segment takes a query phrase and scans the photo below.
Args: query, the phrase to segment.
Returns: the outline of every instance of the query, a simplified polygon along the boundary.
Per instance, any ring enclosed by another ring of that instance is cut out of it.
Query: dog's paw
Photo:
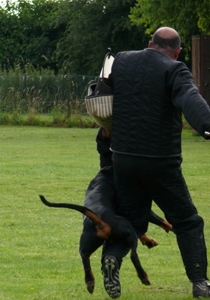
[[[86,287],[89,293],[92,294],[94,292],[95,282],[96,281],[93,280],[86,282]]]
[[[141,241],[142,245],[145,245],[150,249],[158,245],[158,242],[155,240],[149,237],[145,234],[138,239]]]

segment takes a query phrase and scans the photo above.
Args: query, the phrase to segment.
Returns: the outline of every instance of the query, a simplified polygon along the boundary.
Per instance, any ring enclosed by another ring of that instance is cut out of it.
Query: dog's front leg
[[[149,221],[149,222],[154,224],[160,227],[166,231],[166,232],[173,231],[172,225],[166,220],[162,218],[156,214],[151,210],[150,212]]]

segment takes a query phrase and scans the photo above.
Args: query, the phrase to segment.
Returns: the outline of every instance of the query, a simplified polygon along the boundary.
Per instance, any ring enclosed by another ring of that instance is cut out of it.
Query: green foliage
[[[93,270],[96,280],[96,286],[93,295],[89,294],[85,288],[83,268],[78,249],[80,235],[82,231],[82,215],[72,210],[50,208],[43,205],[37,195],[42,194],[50,201],[68,202],[82,204],[86,188],[99,169],[99,164],[95,141],[97,129],[18,127],[1,126],[0,145],[1,153],[0,160],[1,164],[0,173],[1,194],[0,243],[1,261],[0,284],[0,300],[109,300],[103,286],[103,279],[100,268],[101,249],[97,250],[91,258]],[[142,264],[148,273],[152,286],[145,286],[140,283],[128,254],[124,260],[120,272],[120,277],[122,288],[122,295],[119,300],[192,300],[191,289],[192,284],[188,281],[173,233],[167,233],[151,223],[147,234],[158,240],[159,245],[153,249],[148,250],[139,243],[138,251]],[[195,203],[206,224],[205,231],[208,255],[210,255],[209,247],[210,223],[209,211],[210,207],[209,198],[210,191],[209,180],[209,142],[200,137],[193,137],[190,131],[183,131],[183,153],[184,161],[182,165],[184,174]],[[154,205],[153,210],[162,216],[161,211]]]
[[[197,5],[198,21],[198,26],[204,33],[209,34],[210,34],[210,18],[207,16],[209,16],[210,6],[210,2],[207,0],[200,1],[198,0],[196,1]]]
[[[135,2],[134,0],[126,1],[121,0],[115,1],[105,1],[97,0],[93,1],[79,0],[78,1],[62,2],[61,11],[65,8],[69,14],[66,32],[64,36],[59,41],[56,52],[57,58],[59,62],[59,67],[63,69],[64,73],[68,72],[68,71],[79,74],[98,75],[103,61],[103,59],[108,47],[111,47],[113,52],[116,53],[123,50],[144,48],[146,45],[146,37],[144,32],[131,25],[128,15],[131,7]]]
[[[174,28],[180,33],[186,54],[189,56],[191,48],[191,39],[192,35],[200,34],[201,30],[198,26],[198,22],[197,5],[196,1],[187,0],[185,1],[179,0],[175,1],[165,0],[137,0],[136,6],[132,8],[130,16],[132,23],[138,26],[144,25],[148,34],[153,34],[156,29],[161,26],[169,26]]]
[[[82,128],[94,128],[98,127],[93,118],[86,114],[76,113],[73,112],[71,116],[68,118],[65,111],[60,111],[55,109],[51,112],[47,114],[38,114],[35,110],[31,109],[31,111],[27,114],[22,114],[17,111],[13,111],[12,113],[0,112],[0,125],[26,126],[33,126],[52,127],[75,128],[73,127]]]
[[[5,8],[0,10],[0,14],[2,17],[0,20],[3,30],[0,34],[0,39],[4,41],[3,48],[0,52],[0,58],[3,69],[7,69],[14,68],[15,64],[19,64],[21,69],[25,72],[25,66],[29,63],[34,65],[37,69],[44,68],[51,68],[56,74],[58,71],[56,61],[53,60],[53,54],[56,48],[57,41],[62,33],[60,25],[56,27],[54,23],[58,12],[58,7],[59,3],[56,1],[35,0],[31,1],[21,0],[16,2],[8,1]],[[5,24],[9,24],[6,27]]]
[[[17,111],[21,113],[27,113],[31,110],[41,113],[48,113],[53,109],[58,108],[66,112],[67,117],[70,117],[74,109],[77,107],[77,111],[85,114],[86,110],[84,103],[84,98],[87,91],[87,85],[95,79],[94,77],[82,76],[72,76],[68,75],[64,76],[58,75],[54,76],[50,75],[41,75],[33,74],[28,76],[25,74],[21,76],[18,74],[14,74],[14,76],[10,75],[2,75],[0,78],[0,108],[2,112],[10,112]]]
[[[56,1],[35,0],[31,1],[21,0],[14,2],[8,1],[5,8],[0,8],[0,20],[3,30],[0,34],[0,41],[2,41],[2,50],[0,50],[0,61],[3,70],[9,71],[18,64],[24,73],[28,64],[32,64],[35,68],[41,72],[43,68],[48,68],[54,71],[55,74],[59,73],[66,74],[79,74],[94,75],[98,76],[102,63],[103,59],[108,47],[112,47],[114,53],[124,50],[144,48],[147,44],[147,37],[144,32],[143,27],[139,29],[135,26],[132,26],[128,16],[131,6],[135,5],[135,0],[128,0],[106,1],[97,0],[93,1],[81,0],[68,1],[64,0]]]
[[[43,69],[52,70],[54,74],[82,74],[98,76],[107,47],[111,47],[114,53],[125,50],[133,50],[146,48],[152,33],[160,26],[171,26],[176,28],[181,35],[184,50],[180,60],[191,57],[191,36],[202,33],[210,33],[210,23],[209,18],[210,4],[208,0],[201,1],[197,0],[176,1],[166,0],[96,0],[92,1],[86,0],[48,0],[20,0],[16,1],[8,0],[5,6],[0,6],[0,23],[1,27],[0,36],[1,47],[0,52],[0,69],[6,73],[17,69],[23,73],[28,72],[28,64],[41,73]]]

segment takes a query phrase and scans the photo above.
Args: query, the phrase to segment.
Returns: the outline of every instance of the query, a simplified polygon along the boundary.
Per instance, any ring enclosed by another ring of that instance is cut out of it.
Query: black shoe
[[[121,293],[121,288],[119,278],[119,264],[115,256],[105,256],[104,260],[103,261],[102,271],[104,278],[104,287],[109,296],[113,299],[116,299],[120,297]]]
[[[193,297],[196,298],[201,298],[210,297],[210,283],[208,283],[204,281],[200,282],[193,283]]]

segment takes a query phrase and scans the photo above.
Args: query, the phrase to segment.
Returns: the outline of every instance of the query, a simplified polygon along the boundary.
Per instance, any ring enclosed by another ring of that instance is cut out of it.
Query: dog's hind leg
[[[135,245],[132,246],[131,250],[130,257],[135,268],[137,272],[137,274],[139,278],[144,285],[150,285],[150,282],[148,276],[146,272],[143,268],[140,262],[137,252],[137,242],[136,240]]]
[[[85,279],[86,289],[87,287],[88,292],[92,294],[94,290],[95,286],[95,279],[93,274],[92,271],[90,263],[90,255],[87,251],[87,253],[83,253],[82,251],[81,255],[83,266],[84,267]]]
[[[91,266],[90,259],[91,254],[95,252],[103,243],[103,239],[99,238],[96,234],[96,232],[95,227],[90,219],[86,218],[84,220],[83,227],[83,231],[80,238],[80,243],[79,250],[83,265],[85,277],[85,282],[88,292],[92,294],[94,290],[95,284],[95,279],[92,270]]]
[[[91,254],[103,244],[103,240],[108,238],[111,233],[111,229],[109,225],[102,221],[100,217],[89,209],[83,206],[73,204],[65,203],[53,203],[46,200],[44,196],[40,195],[41,200],[46,206],[58,208],[63,208],[72,209],[78,211],[90,219],[85,218],[83,223],[84,227],[80,240],[80,253],[82,260],[84,268],[85,276],[85,281],[87,289],[92,294],[94,290],[95,280],[91,268],[90,262],[90,258]]]

